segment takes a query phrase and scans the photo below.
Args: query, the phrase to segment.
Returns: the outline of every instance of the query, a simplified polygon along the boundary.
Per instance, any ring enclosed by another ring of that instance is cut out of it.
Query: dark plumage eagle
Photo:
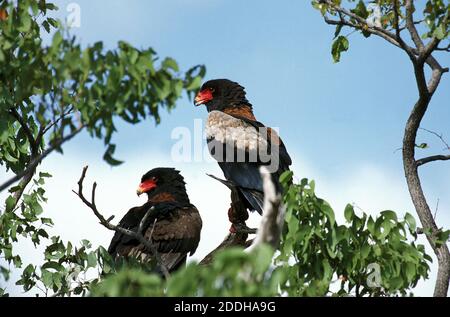
[[[130,230],[137,231],[141,221],[149,209],[154,207],[144,225],[143,234],[156,248],[166,268],[171,272],[185,265],[188,254],[192,255],[195,251],[200,240],[200,234],[202,226],[202,221],[199,213],[195,206],[190,203],[186,190],[184,180],[180,173],[173,168],[155,168],[146,173],[142,178],[137,191],[138,195],[146,193],[149,199],[143,206],[131,208],[117,225]],[[122,257],[135,257],[140,261],[150,261],[154,260],[152,253],[139,241],[129,236],[116,232],[107,251],[115,258]],[[160,267],[157,271],[161,272]]]
[[[217,161],[223,172],[226,179],[226,185],[237,189],[249,210],[257,210],[261,215],[263,206],[263,185],[259,167],[265,165],[270,171],[277,190],[281,192],[281,186],[279,182],[279,177],[283,172],[288,170],[292,162],[284,144],[275,131],[256,120],[252,110],[252,106],[246,98],[246,93],[243,87],[237,83],[226,79],[215,79],[203,84],[195,99],[195,106],[204,104],[209,114],[206,125],[206,133],[208,145],[211,154]]]

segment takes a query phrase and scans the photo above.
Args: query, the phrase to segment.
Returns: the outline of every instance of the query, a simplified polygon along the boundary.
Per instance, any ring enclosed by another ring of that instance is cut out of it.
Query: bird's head
[[[172,195],[180,194],[184,195],[186,194],[184,178],[177,169],[171,168],[158,167],[151,170],[142,176],[140,185],[137,190],[137,194],[140,195],[146,193],[150,199],[160,194],[174,194]]]
[[[194,101],[195,107],[204,104],[207,108],[208,112],[215,110],[222,111],[230,107],[234,107],[244,105],[252,107],[246,98],[246,93],[243,87],[237,83],[227,79],[214,79],[216,80],[211,80],[204,83],[197,94]]]

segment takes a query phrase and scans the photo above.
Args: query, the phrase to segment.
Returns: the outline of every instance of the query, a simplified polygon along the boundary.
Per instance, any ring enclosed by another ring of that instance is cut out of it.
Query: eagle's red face
[[[151,178],[140,183],[140,184],[137,190],[137,194],[138,196],[144,193],[147,193],[153,189],[157,187],[157,181],[155,177],[153,177]]]
[[[213,100],[213,95],[214,89],[212,88],[207,88],[200,90],[197,94],[194,100],[194,102],[195,106],[199,106],[199,105],[207,103],[212,100]]]

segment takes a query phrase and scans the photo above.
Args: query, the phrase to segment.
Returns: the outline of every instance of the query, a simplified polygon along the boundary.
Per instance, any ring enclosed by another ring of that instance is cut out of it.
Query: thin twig
[[[38,152],[38,148],[36,143],[36,139],[34,138],[33,134],[24,118],[20,115],[16,108],[10,108],[9,113],[15,118],[22,128],[30,144],[32,156],[36,156]]]
[[[435,50],[438,51],[443,51],[450,52],[450,44],[449,44],[445,47],[436,47]]]
[[[435,212],[433,217],[436,221],[436,217],[439,206],[439,199],[438,197],[435,209]]]
[[[56,119],[46,126],[43,130],[42,136],[43,135],[45,135],[45,133],[58,123],[60,121],[63,119],[74,110],[74,107],[72,105],[67,111],[63,113]]]
[[[446,147],[442,150],[450,150],[450,146],[445,140],[443,137],[443,134],[438,134],[437,132],[423,128],[418,128],[421,130],[423,130],[438,137],[445,146]]]

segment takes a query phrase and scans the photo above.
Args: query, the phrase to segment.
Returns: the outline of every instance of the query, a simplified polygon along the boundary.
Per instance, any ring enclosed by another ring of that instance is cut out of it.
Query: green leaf
[[[90,254],[89,252],[87,259],[87,263],[88,267],[94,267],[92,268],[96,267],[97,263],[97,258],[95,252],[91,252]]]
[[[407,276],[408,281],[412,281],[414,278],[416,274],[416,269],[414,264],[410,262],[407,262],[405,268],[406,278]]]
[[[35,267],[31,264],[30,264],[24,269],[23,273],[24,275],[28,275],[28,276],[35,272]]]
[[[41,219],[42,224],[50,225],[54,225],[53,220],[51,218],[47,218],[43,217]]]
[[[131,64],[135,64],[138,59],[139,55],[139,52],[136,50],[132,50],[130,53],[130,62]]]
[[[44,21],[42,24],[42,25],[48,34],[49,32],[50,34],[50,23],[49,25],[48,21]]]
[[[335,224],[335,217],[334,212],[330,205],[328,203],[324,202],[321,206],[321,208],[322,212],[326,215],[330,222],[331,226],[334,226]]]
[[[416,229],[416,223],[415,219],[410,213],[406,213],[405,216],[405,220],[407,223],[411,231],[415,231]]]
[[[8,196],[8,199],[7,197],[5,204],[6,202],[6,210],[4,211],[8,212],[11,212],[13,210],[16,200],[13,196]]]
[[[52,175],[46,172],[40,172],[39,175],[39,177],[44,178],[48,178],[52,177]]]
[[[52,47],[56,49],[61,43],[63,40],[63,36],[62,38],[61,32],[58,31],[54,34],[52,42]]]
[[[344,216],[347,222],[352,222],[352,221],[354,217],[354,209],[352,205],[351,204],[347,204],[344,211]]]
[[[48,288],[52,288],[53,286],[53,282],[52,273],[44,269],[41,269],[41,280],[46,287]]]
[[[49,17],[50,18],[47,18],[48,23],[55,28],[58,28],[59,27],[59,23],[58,21],[54,19]]]
[[[355,8],[351,10],[352,12],[365,19],[369,16],[369,14],[365,5],[363,1],[361,0],[360,0]]]
[[[109,144],[107,149],[103,157],[104,160],[109,164],[113,166],[115,166],[119,165],[123,163],[123,161],[118,160],[114,158],[113,157],[112,155],[114,154],[116,147],[116,145],[114,144]]]
[[[280,183],[285,184],[291,180],[293,176],[293,172],[291,171],[286,171],[282,173],[279,179]]]
[[[85,239],[84,238],[81,242],[81,245],[86,248],[91,248],[91,242],[89,240]]]
[[[397,217],[396,213],[390,210],[384,210],[383,212],[382,210],[380,214],[386,219],[393,220],[393,221],[397,221]]]
[[[64,267],[60,264],[57,262],[53,261],[49,261],[49,262],[44,263],[41,268],[44,269],[54,269],[56,271],[63,271],[64,269]]]
[[[417,148],[424,149],[428,148],[428,144],[426,143],[422,143],[418,145],[416,145]]]
[[[445,28],[444,22],[442,22],[433,32],[433,37],[434,35],[437,39],[442,40],[447,37],[447,32]]]
[[[348,39],[344,36],[338,36],[334,41],[332,45],[332,56],[335,63],[336,63],[340,61],[341,53],[348,50],[349,46],[349,44]]]
[[[45,3],[45,5],[46,9],[51,10],[58,10],[58,8],[55,4],[51,3]]]
[[[372,217],[370,215],[369,218],[367,222],[367,228],[370,233],[370,234],[375,235],[375,223]]]
[[[25,33],[29,31],[31,27],[31,23],[32,21],[30,15],[26,14],[22,14],[21,17],[20,26],[16,29],[20,32],[25,32]]]
[[[202,78],[200,77],[196,77],[184,88],[187,90],[194,90],[199,88],[201,84],[202,80]]]
[[[179,71],[179,68],[177,62],[173,59],[169,57],[166,57],[162,63],[163,68],[168,68],[172,69],[177,72]]]

